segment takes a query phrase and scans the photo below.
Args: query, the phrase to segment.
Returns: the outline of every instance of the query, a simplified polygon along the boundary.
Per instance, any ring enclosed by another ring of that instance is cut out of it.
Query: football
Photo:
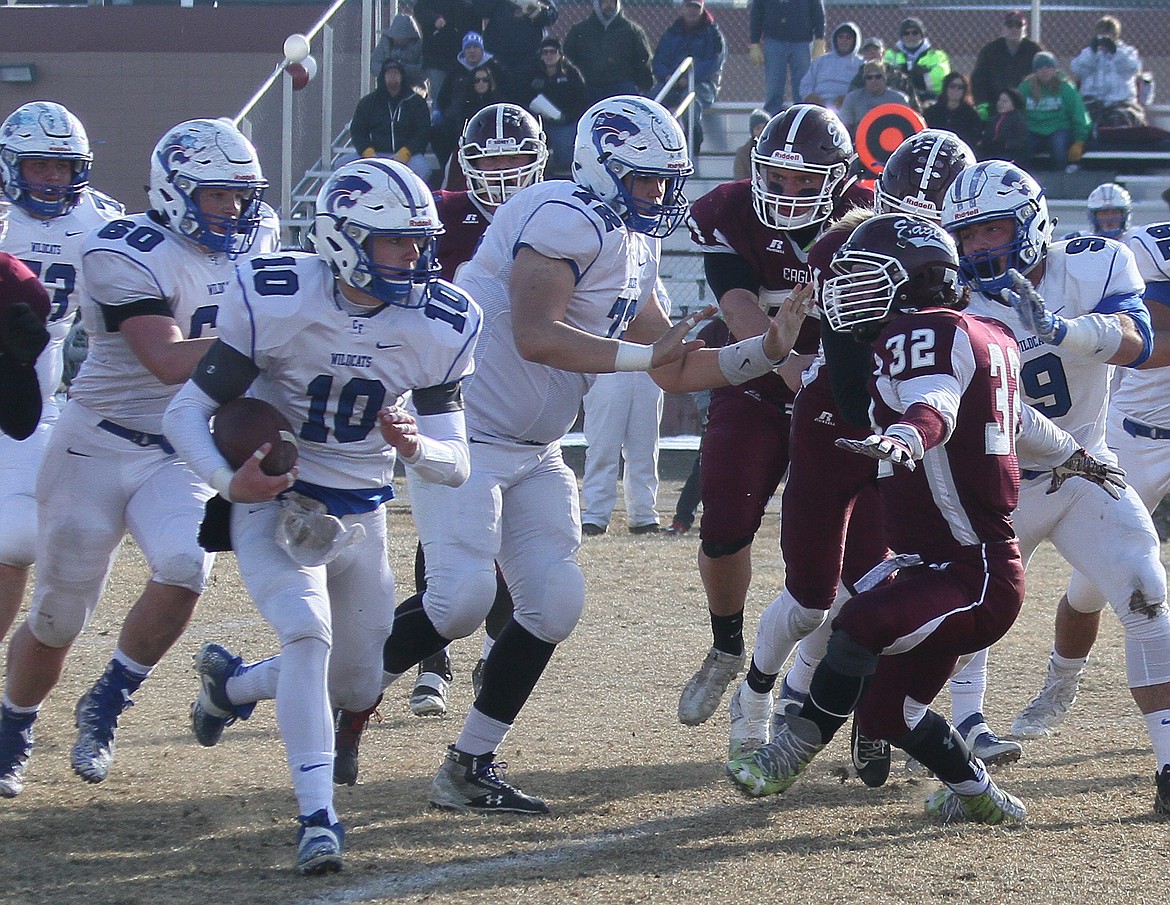
[[[51,305],[47,291],[37,277],[23,262],[5,253],[0,253],[0,336],[6,330],[8,309],[19,302],[27,304],[39,321],[44,324],[50,315]]]
[[[217,448],[232,467],[238,469],[262,444],[271,443],[273,447],[260,463],[261,470],[266,474],[274,476],[287,473],[297,462],[298,448],[291,424],[274,406],[262,400],[249,397],[241,397],[229,401],[217,409],[212,424],[213,437]]]

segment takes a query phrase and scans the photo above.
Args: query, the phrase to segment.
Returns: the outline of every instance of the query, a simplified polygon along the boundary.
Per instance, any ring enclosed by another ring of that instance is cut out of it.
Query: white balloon
[[[295,33],[288,36],[285,41],[283,47],[284,56],[287,61],[295,63],[300,62],[306,58],[310,52],[310,44],[308,39],[304,35]]]
[[[315,77],[318,71],[318,64],[316,60],[312,55],[307,55],[302,62],[302,64],[305,68],[310,81]]]

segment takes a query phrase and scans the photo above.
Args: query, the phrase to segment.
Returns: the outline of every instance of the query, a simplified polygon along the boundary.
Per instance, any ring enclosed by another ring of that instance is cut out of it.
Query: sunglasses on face
[[[865,76],[865,81],[876,80],[884,80],[885,76],[882,74],[869,74]]]
[[[473,80],[475,84],[490,84],[490,79],[483,77],[478,77]]]
[[[902,37],[913,36],[919,36],[923,33],[918,30],[908,30],[902,32],[901,35]]]
[[[560,53],[554,48],[545,48],[540,51],[540,55],[554,55]]]

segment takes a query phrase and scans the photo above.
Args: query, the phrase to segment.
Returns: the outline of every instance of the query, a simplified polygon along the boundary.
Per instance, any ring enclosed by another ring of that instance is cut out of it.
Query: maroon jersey
[[[439,258],[442,269],[441,275],[444,280],[453,282],[457,267],[471,259],[491,220],[473,200],[468,191],[454,192],[443,190],[435,193],[437,210],[445,231],[439,242]]]
[[[921,554],[926,561],[940,562],[961,556],[963,548],[1014,540],[1010,517],[1018,498],[1019,473],[1014,440],[1019,427],[1021,402],[1018,395],[1019,351],[1013,336],[1000,322],[943,309],[933,309],[890,321],[874,344],[876,367],[871,387],[874,420],[882,430],[901,420],[909,407],[920,403],[941,414],[951,432],[927,451],[915,471],[881,462],[879,470],[887,540],[894,551]]]

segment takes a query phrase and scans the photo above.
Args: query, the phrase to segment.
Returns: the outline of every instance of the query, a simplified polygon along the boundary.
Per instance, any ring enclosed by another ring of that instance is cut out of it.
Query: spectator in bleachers
[[[789,73],[791,74],[792,103],[801,103],[800,84],[813,59],[825,52],[825,14],[823,0],[750,0],[749,51],[752,63],[765,66],[766,95],[764,109],[773,115],[784,109]]]
[[[577,121],[586,108],[584,80],[579,70],[564,58],[560,41],[552,36],[541,41],[538,52],[539,60],[528,70],[525,90],[522,96],[523,104],[535,115],[540,117],[545,130],[551,155],[550,176],[569,176],[572,159]]]
[[[963,74],[953,71],[944,78],[942,93],[937,101],[926,109],[922,115],[930,128],[949,130],[973,148],[979,144],[984,130],[984,122],[976,110],[970,94],[968,80]]]
[[[942,88],[943,80],[951,69],[949,58],[946,52],[933,46],[926,34],[921,19],[910,17],[900,23],[898,42],[884,53],[884,62],[896,70],[904,72],[908,78],[914,94],[922,107],[938,98]]]
[[[470,31],[478,31],[482,23],[470,0],[416,0],[414,16],[422,35],[422,61],[429,88],[428,94],[433,101],[442,90],[452,61],[460,52],[463,36]]]
[[[382,64],[391,59],[401,63],[405,74],[413,85],[423,85],[425,78],[424,68],[422,62],[422,42],[420,29],[412,16],[406,13],[398,13],[380,37],[372,56],[372,70],[376,75],[382,71]]]
[[[863,63],[862,74],[865,87],[849,91],[839,112],[839,116],[851,134],[855,133],[860,122],[867,112],[883,104],[892,103],[909,106],[909,98],[904,92],[888,87],[886,68],[882,63]]]
[[[391,156],[404,163],[425,180],[429,177],[432,169],[425,153],[430,136],[430,115],[425,100],[414,88],[401,63],[392,59],[384,61],[379,74],[378,88],[358,100],[351,122],[350,133],[354,148],[364,157],[379,155]]]
[[[436,108],[440,114],[432,131],[432,145],[441,168],[445,168],[447,161],[457,142],[467,118],[481,107],[473,106],[485,87],[481,70],[489,72],[493,99],[488,104],[510,99],[502,96],[499,87],[506,79],[506,73],[491,54],[485,51],[482,35],[470,31],[464,38],[462,51],[458,56],[438,97]],[[469,107],[475,107],[468,114]]]
[[[829,51],[814,59],[800,83],[800,91],[804,102],[817,104],[839,110],[863,61],[858,51],[858,46],[861,42],[861,31],[854,22],[845,22],[837,27],[832,34]]]
[[[644,30],[637,24],[626,18],[621,9],[621,0],[593,0],[593,14],[571,28],[564,43],[564,53],[581,72],[585,82],[587,105],[608,97],[624,94],[645,94],[653,84],[650,45]]]
[[[558,20],[559,12],[553,0],[476,0],[476,9],[486,22],[483,31],[484,44],[504,70],[504,76],[508,83],[499,85],[501,92],[513,98],[521,97],[522,91],[521,79],[536,55],[541,41],[546,37],[548,28]]]
[[[1051,169],[1075,169],[1084,151],[1084,143],[1091,132],[1091,122],[1079,92],[1059,69],[1055,57],[1050,53],[1042,51],[1036,54],[1033,61],[1033,73],[1022,82],[1019,89],[1025,100],[1025,113],[1031,137],[1033,155],[1047,151]]]
[[[764,109],[757,109],[752,111],[749,117],[749,124],[750,138],[736,152],[733,163],[733,179],[739,181],[751,178],[751,154],[756,141],[771,118]]]
[[[1136,79],[1142,67],[1137,49],[1120,40],[1120,21],[1112,16],[1104,16],[1097,22],[1093,39],[1071,60],[1070,69],[1092,120],[1099,123],[1105,111],[1115,108],[1130,108],[1138,121],[1132,125],[1144,124],[1145,119],[1138,102]]]
[[[654,53],[652,63],[655,85],[652,93],[656,96],[681,62],[688,56],[694,59],[695,105],[695,122],[694,145],[691,149],[692,157],[700,152],[703,138],[701,112],[714,103],[719,91],[723,68],[727,55],[727,45],[721,30],[702,0],[684,0],[680,15],[663,34]],[[685,98],[688,88],[688,79],[684,74],[661,102],[669,109],[674,110]]]
[[[865,88],[864,63],[875,62],[881,63],[885,67],[887,87],[900,91],[907,96],[909,105],[915,110],[921,112],[921,106],[918,101],[916,93],[913,91],[908,73],[904,70],[884,62],[886,48],[880,38],[870,37],[862,42],[860,53],[863,62],[858,68],[849,86],[849,91]]]
[[[1026,166],[1030,163],[1031,139],[1025,112],[1025,99],[1017,88],[1004,88],[997,99],[994,113],[986,125],[980,147],[980,159],[999,159]]]
[[[971,93],[976,107],[984,119],[989,119],[1004,89],[1009,88],[1015,89],[1032,71],[1032,59],[1042,48],[1037,42],[1027,37],[1027,19],[1021,11],[1016,10],[1007,12],[1003,19],[1003,35],[984,45],[979,51],[971,76]]]

